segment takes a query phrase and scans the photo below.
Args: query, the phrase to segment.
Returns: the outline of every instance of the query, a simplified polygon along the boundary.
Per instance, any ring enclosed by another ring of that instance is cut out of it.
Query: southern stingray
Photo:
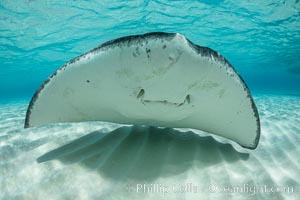
[[[25,128],[53,123],[92,121],[103,121],[124,124],[140,124],[176,128],[191,128],[201,130],[233,140],[245,148],[256,149],[260,135],[260,124],[258,112],[252,97],[244,81],[229,62],[221,55],[212,49],[196,45],[182,35],[177,33],[154,32],[141,35],[128,36],[109,41],[84,54],[73,59],[62,66],[43,83],[34,95],[28,107],[25,123]]]

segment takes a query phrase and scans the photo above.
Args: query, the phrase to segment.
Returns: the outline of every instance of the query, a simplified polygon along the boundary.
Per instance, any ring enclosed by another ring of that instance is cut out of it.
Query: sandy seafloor
[[[198,131],[137,126],[133,127],[100,122],[69,124],[60,124],[28,129],[23,129],[25,114],[28,102],[21,102],[2,103],[0,107],[0,200],[13,199],[226,199],[230,198],[239,199],[299,199],[300,193],[300,96],[260,95],[254,97],[260,114],[262,132],[258,148],[254,150],[243,149],[233,142]]]

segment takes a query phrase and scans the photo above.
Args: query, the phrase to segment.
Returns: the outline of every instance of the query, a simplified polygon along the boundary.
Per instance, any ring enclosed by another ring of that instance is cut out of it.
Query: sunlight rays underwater
[[[200,131],[139,126],[122,126],[115,124],[99,122],[51,125],[32,129],[23,129],[23,116],[27,105],[23,103],[7,104],[1,105],[0,165],[1,169],[1,199],[37,199],[44,198],[59,199],[64,198],[87,199],[95,198],[118,199],[125,197],[133,199],[174,198],[186,198],[190,199],[227,197],[254,198],[266,199],[270,198],[281,199],[294,199],[299,185],[299,150],[296,145],[300,142],[299,130],[300,118],[299,107],[300,97],[270,96],[254,96],[260,111],[262,126],[262,138],[256,151],[246,150],[228,140],[206,134]],[[216,184],[220,187],[227,186],[239,186],[243,184],[250,186],[289,186],[294,192],[242,192],[238,193],[222,192],[213,192],[209,190],[212,184]],[[196,191],[170,191],[166,193],[156,192],[152,189],[155,185],[160,186],[186,187],[190,184],[199,189]],[[137,186],[148,188],[148,192],[137,191]]]

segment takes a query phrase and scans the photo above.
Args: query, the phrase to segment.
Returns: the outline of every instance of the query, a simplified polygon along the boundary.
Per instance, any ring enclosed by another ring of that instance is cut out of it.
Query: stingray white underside
[[[48,123],[94,121],[104,121],[125,124],[140,124],[178,128],[192,128],[201,130],[230,139],[247,148],[254,149],[258,143],[260,132],[259,118],[255,105],[247,87],[239,75],[223,56],[208,48],[199,46],[194,44],[180,34],[166,33],[150,33],[143,35],[129,36],[107,42],[89,52],[70,61],[59,69],[41,86],[32,99],[27,111],[25,127],[40,126]]]

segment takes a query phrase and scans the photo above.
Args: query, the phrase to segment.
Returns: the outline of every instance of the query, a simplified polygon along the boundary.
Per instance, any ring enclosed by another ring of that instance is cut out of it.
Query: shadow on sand
[[[68,144],[51,151],[43,155],[37,159],[39,163],[52,160],[57,159],[66,164],[78,163],[93,170],[97,170],[102,176],[116,180],[128,179],[137,180],[151,180],[163,176],[170,176],[182,173],[192,168],[199,168],[203,169],[208,166],[215,165],[221,162],[235,162],[239,160],[247,160],[249,156],[247,153],[239,153],[229,144],[223,144],[216,141],[213,137],[209,136],[202,137],[192,132],[183,132],[169,128],[162,128],[143,126],[125,126],[109,132],[105,132],[101,130],[96,131],[75,140]]]

